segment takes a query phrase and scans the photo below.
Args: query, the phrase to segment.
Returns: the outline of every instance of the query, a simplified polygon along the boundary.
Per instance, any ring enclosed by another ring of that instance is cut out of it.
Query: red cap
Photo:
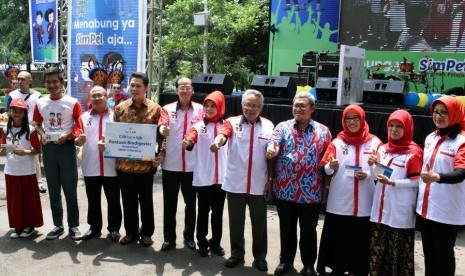
[[[10,107],[15,107],[25,109],[27,110],[28,108],[28,106],[25,100],[21,98],[16,98],[12,100],[10,104]]]

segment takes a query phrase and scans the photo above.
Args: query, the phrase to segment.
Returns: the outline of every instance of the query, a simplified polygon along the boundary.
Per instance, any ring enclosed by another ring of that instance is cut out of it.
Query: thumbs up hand
[[[440,177],[438,173],[433,172],[432,167],[431,169],[430,164],[426,164],[426,171],[421,172],[420,176],[422,180],[426,183],[430,183],[437,182],[440,180]]]
[[[182,148],[185,149],[189,146],[191,142],[188,140],[187,141],[187,136],[184,136],[182,143]]]
[[[369,157],[367,162],[369,166],[371,166],[377,162],[377,157],[375,149],[374,150],[373,148],[372,153]]]
[[[273,141],[273,144],[268,146],[267,149],[266,154],[266,158],[271,159],[277,156],[279,152],[279,146],[277,142],[275,141]]]
[[[160,129],[160,132],[165,138],[169,136],[170,132],[170,127],[167,125],[161,125],[159,131]]]
[[[333,156],[329,156],[329,166],[332,170],[337,171],[339,167],[339,162],[338,160],[333,158]]]
[[[104,152],[106,147],[105,144],[105,138],[103,135],[102,138],[99,142],[98,140],[98,149],[100,152]]]

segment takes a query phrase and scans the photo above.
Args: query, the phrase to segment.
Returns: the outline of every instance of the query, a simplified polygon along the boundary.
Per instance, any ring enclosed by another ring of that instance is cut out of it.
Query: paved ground
[[[229,240],[229,230],[226,207],[224,215],[224,231],[222,244],[226,251],[226,257],[213,256],[206,258],[202,258],[195,252],[183,247],[182,242],[182,224],[177,227],[178,240],[177,249],[161,253],[160,248],[163,241],[162,228],[162,197],[161,176],[156,176],[154,182],[154,202],[156,230],[153,238],[155,242],[152,247],[143,247],[135,243],[126,246],[122,246],[112,241],[106,237],[106,233],[100,238],[87,241],[73,241],[66,235],[61,236],[58,240],[50,241],[46,240],[45,236],[53,227],[49,202],[47,194],[41,196],[45,225],[39,229],[38,235],[32,238],[12,240],[9,236],[11,232],[9,227],[5,200],[0,200],[0,275],[125,275],[129,274],[136,275],[245,275],[265,275],[252,267],[253,258],[251,254],[251,232],[249,220],[246,224],[246,258],[245,265],[230,269],[223,266],[230,253]],[[278,218],[275,208],[270,205],[268,215],[268,230],[269,250],[267,260],[269,264],[269,270],[268,274],[272,274],[279,261],[279,252],[280,248]],[[86,222],[87,202],[83,181],[81,177],[78,187],[78,192],[80,212],[81,232],[85,232],[89,228]],[[457,275],[465,275],[465,231],[461,232],[455,249],[457,261]],[[423,258],[419,233],[417,233],[415,255],[416,275],[423,275]],[[178,222],[182,222],[184,205],[181,198],[178,210]],[[1,172],[0,179],[0,197],[5,192],[4,176]],[[302,267],[298,254],[294,265],[299,272]],[[323,222],[322,215],[317,229],[320,235]],[[0,158],[0,170],[3,171],[4,159]]]

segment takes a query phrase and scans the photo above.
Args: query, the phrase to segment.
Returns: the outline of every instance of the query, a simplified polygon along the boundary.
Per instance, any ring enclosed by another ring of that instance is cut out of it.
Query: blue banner
[[[30,0],[29,6],[30,18],[31,49],[32,57],[32,62],[36,64],[53,63],[59,63],[58,48],[58,18],[57,9],[58,5],[56,0]]]
[[[145,44],[145,20],[146,12],[145,1],[117,0],[87,1],[72,0],[70,9],[69,34],[68,86],[72,96],[80,100],[84,110],[87,105],[89,92],[93,85],[92,81],[89,77],[89,70],[98,65],[108,70],[118,61],[118,68],[124,73],[124,79],[121,85],[123,92],[127,93],[128,78],[132,72],[141,71],[143,67],[143,63]]]

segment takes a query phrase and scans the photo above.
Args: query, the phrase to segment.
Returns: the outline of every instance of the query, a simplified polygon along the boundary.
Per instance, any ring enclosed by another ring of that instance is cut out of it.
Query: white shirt
[[[98,141],[101,140],[105,132],[107,122],[113,122],[113,110],[108,110],[102,115],[98,114],[92,109],[82,114],[79,119],[82,125],[83,131],[86,135],[86,141],[82,148],[82,172],[84,176],[105,176],[112,177],[117,176],[115,166],[116,159],[112,158],[104,158],[103,153],[98,150]]]
[[[419,186],[419,191],[416,212],[424,218],[437,222],[454,225],[465,225],[465,181],[455,184],[435,183],[427,184],[420,179]],[[447,135],[441,144],[441,137],[434,132],[426,137],[425,142],[423,165],[422,171],[426,171],[426,165],[433,161],[433,165],[431,168],[433,172],[452,172],[454,168],[454,161],[457,159],[463,159],[465,156],[458,156],[457,151],[465,142],[465,132],[463,131],[454,139],[450,139]]]
[[[162,117],[167,115],[167,122],[166,122],[170,129],[170,133],[168,137],[166,137],[166,155],[161,165],[164,170],[183,172],[194,172],[195,156],[195,149],[191,152],[182,149],[182,141],[192,126],[197,122],[203,119],[203,105],[191,101],[191,107],[186,111],[183,110],[177,102],[173,102],[164,106],[163,108]]]
[[[223,127],[225,129],[230,127],[231,135],[228,139],[229,145],[226,173],[222,187],[225,191],[233,193],[241,193],[257,195],[263,195],[263,190],[268,178],[266,153],[267,143],[273,132],[274,124],[270,121],[261,117],[253,124],[246,123],[243,116],[235,116],[227,119]]]

